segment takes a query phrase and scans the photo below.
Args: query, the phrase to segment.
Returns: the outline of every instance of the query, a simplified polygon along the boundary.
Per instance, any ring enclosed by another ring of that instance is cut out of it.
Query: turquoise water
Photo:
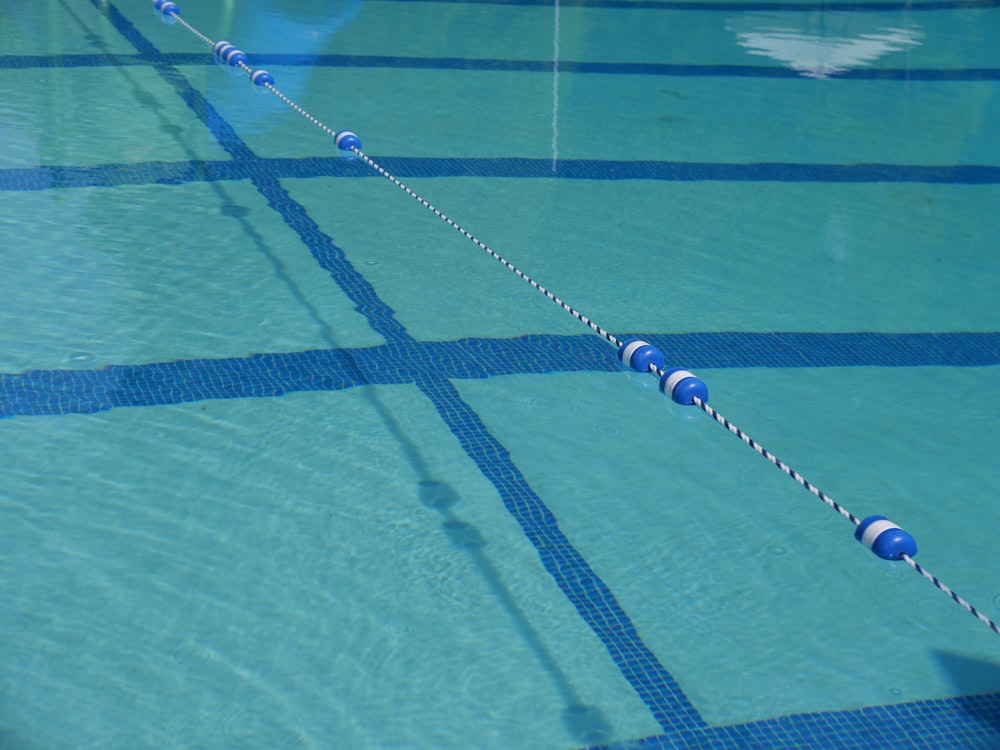
[[[852,527],[697,410],[664,400],[651,377],[590,365],[589,331],[384,180],[347,176],[358,165],[278,100],[211,62],[207,47],[181,27],[162,24],[146,2],[0,2],[0,188],[0,416],[0,576],[0,748],[565,748],[627,745],[660,735],[668,747],[738,747],[740,741],[675,735],[643,692],[661,678],[632,675],[614,649],[641,641],[709,728],[736,727],[804,713],[828,713],[850,729],[859,709],[1000,692],[1000,640],[904,564],[878,560],[851,539]],[[823,10],[815,6],[602,7],[367,0],[335,3],[245,1],[180,5],[184,18],[214,39],[231,39],[273,73],[278,87],[330,126],[359,132],[367,153],[409,170],[403,181],[611,332],[668,337],[729,333],[684,362],[710,385],[712,405],[860,517],[884,513],[915,535],[923,564],[994,620],[1000,617],[997,448],[1000,405],[997,202],[999,198],[997,8]],[[585,565],[548,562],[550,537],[512,510],[534,492]],[[988,715],[966,739],[897,742],[898,747],[990,747],[1000,725]],[[607,588],[591,610],[565,593],[589,569]],[[595,627],[587,617],[613,600],[637,635]],[[343,370],[295,371],[313,350],[347,353]],[[927,353],[936,339],[901,334],[955,334],[943,364]],[[857,747],[835,737],[783,747]],[[226,126],[253,157],[226,151]],[[551,336],[554,364],[529,338]],[[379,304],[358,308],[363,279]],[[836,335],[878,333],[873,346]]]

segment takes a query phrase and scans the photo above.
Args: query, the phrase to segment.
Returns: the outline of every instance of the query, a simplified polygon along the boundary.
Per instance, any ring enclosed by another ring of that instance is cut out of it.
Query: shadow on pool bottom
[[[562,671],[514,597],[504,584],[486,550],[488,543],[486,536],[474,525],[460,518],[454,509],[461,501],[460,495],[449,483],[428,477],[417,483],[418,500],[427,507],[436,510],[442,517],[441,529],[455,548],[465,551],[471,558],[498,601],[505,609],[524,640],[536,654],[539,664],[551,677],[565,704],[561,712],[562,721],[571,739],[575,742],[588,746],[601,745],[611,740],[612,731],[610,723],[599,707],[583,703],[575,691],[568,676]]]
[[[958,693],[964,696],[972,696],[993,693],[1000,693],[1000,664],[951,652],[935,651],[934,655],[943,671],[949,676]],[[989,703],[978,701],[963,701],[959,699],[958,704],[971,718],[995,731],[1000,732],[1000,710],[989,707]]]

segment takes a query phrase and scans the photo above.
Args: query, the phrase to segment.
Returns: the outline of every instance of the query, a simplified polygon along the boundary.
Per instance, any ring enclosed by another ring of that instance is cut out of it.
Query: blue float
[[[340,150],[348,151],[356,149],[361,150],[361,142],[359,138],[354,132],[344,130],[335,134],[335,143]]]
[[[179,14],[179,9],[176,4],[167,0],[153,0],[153,4],[155,9],[165,16],[168,16],[172,14]]]
[[[271,85],[275,82],[272,76],[268,71],[259,68],[251,73],[250,79],[254,84],[260,86]]]
[[[645,373],[649,371],[652,364],[659,370],[663,370],[665,359],[662,352],[645,341],[632,339],[625,342],[619,347],[618,358],[625,365],[639,372]]]
[[[674,368],[666,371],[660,379],[659,387],[661,392],[671,397],[676,403],[684,405],[693,405],[696,398],[703,402],[708,402],[708,389],[706,384],[691,373],[682,369]]]
[[[213,46],[213,51],[216,56],[230,65],[237,66],[247,63],[248,59],[245,53],[227,41],[218,41]]]
[[[855,538],[867,547],[880,558],[890,560],[899,560],[904,555],[911,557],[917,553],[917,546],[915,540],[911,535],[883,516],[874,515],[866,518],[858,525],[855,531]]]

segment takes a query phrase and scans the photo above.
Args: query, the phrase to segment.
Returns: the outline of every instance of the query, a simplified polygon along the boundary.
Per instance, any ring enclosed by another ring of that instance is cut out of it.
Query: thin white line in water
[[[553,73],[552,133],[552,172],[555,173],[557,169],[558,153],[558,121],[559,99],[559,60],[560,50],[559,46],[560,28],[560,7],[559,0],[555,0],[554,5]]]

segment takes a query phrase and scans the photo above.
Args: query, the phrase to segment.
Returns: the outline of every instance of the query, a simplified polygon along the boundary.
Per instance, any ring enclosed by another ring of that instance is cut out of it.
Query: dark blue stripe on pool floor
[[[289,53],[257,53],[252,56],[254,65],[282,66],[414,69],[449,71],[491,71],[553,73],[553,62],[549,60],[478,58],[452,58],[370,55],[308,55]],[[641,75],[645,76],[690,77],[784,78],[817,84],[817,80],[803,75],[801,71],[777,65],[754,65],[579,61],[559,60],[559,74]],[[24,55],[0,56],[0,69],[63,68],[166,65],[217,65],[209,53],[147,53],[136,55],[94,54],[74,54],[50,56]],[[1000,81],[1000,68],[893,68],[861,67],[847,70],[828,76],[833,80],[928,81]]]
[[[795,750],[868,750],[888,748],[895,750],[994,750],[1000,746],[1000,693],[922,701],[851,710],[794,715],[741,724],[690,730],[675,734],[650,737],[607,746],[607,750],[741,750],[748,748]]]
[[[543,565],[583,619],[604,645],[613,661],[664,730],[673,733],[701,729],[707,726],[673,678],[643,642],[630,618],[622,609],[605,583],[589,566],[560,530],[555,518],[512,461],[508,452],[491,434],[475,411],[463,400],[450,382],[433,373],[419,379],[418,386],[434,405],[440,416],[485,477],[493,484],[507,509],[537,551]]]
[[[510,339],[466,339],[449,342],[419,342],[406,338],[385,345],[367,348],[263,354],[242,358],[197,359],[137,365],[115,365],[96,370],[37,370],[19,374],[0,374],[0,417],[90,413],[121,407],[172,404],[213,399],[277,397],[291,392],[340,390],[363,385],[392,385],[417,382],[433,376],[441,380],[478,379],[505,375],[621,371],[614,349],[596,335],[584,334],[574,336],[532,335]],[[1000,366],[1000,333],[889,334],[869,333],[753,333],[629,334],[622,338],[643,338],[664,350],[669,364],[697,370],[730,368]]]
[[[976,184],[1000,184],[1000,166],[950,165],[748,163],[744,164],[660,161],[619,161],[564,158],[553,165],[552,159],[514,158],[432,158],[376,156],[376,160],[400,179],[458,177],[544,179],[769,182]],[[247,155],[248,149],[242,144],[243,156],[232,161],[222,160],[166,162],[159,161],[88,166],[45,166],[0,170],[0,191],[37,191],[55,188],[113,187],[122,185],[175,184],[204,181],[253,180],[275,181],[287,178],[345,177],[379,177],[359,159],[347,157],[264,158]]]

